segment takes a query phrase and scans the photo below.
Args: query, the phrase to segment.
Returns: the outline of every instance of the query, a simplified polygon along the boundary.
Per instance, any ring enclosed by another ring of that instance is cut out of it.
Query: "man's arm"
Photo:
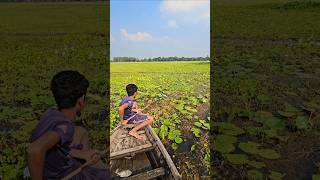
[[[127,103],[125,103],[119,107],[119,115],[121,124],[124,125],[128,122],[124,121],[123,116],[124,118],[124,111],[128,106],[130,104]]]
[[[75,158],[82,159],[83,159],[87,161],[93,160],[92,159],[95,154],[96,155],[100,156],[100,155],[99,151],[92,149],[88,150],[84,150],[74,149],[72,148],[70,152],[70,155]]]
[[[27,149],[27,161],[30,174],[32,178],[32,180],[42,180],[43,178],[43,171],[45,158],[46,152],[60,141],[60,137],[58,133],[51,131],[49,131],[30,144]]]

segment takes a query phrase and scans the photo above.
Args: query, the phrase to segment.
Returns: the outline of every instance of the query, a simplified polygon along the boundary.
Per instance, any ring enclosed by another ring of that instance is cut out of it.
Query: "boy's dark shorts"
[[[148,119],[148,116],[144,114],[136,114],[135,116],[128,120],[128,124],[133,124],[142,122]]]

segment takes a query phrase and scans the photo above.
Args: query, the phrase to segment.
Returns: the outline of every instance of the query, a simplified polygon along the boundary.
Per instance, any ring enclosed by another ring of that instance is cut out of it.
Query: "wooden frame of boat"
[[[116,127],[111,133],[110,142],[110,157],[111,165],[112,179],[117,179],[136,180],[141,179],[145,180],[150,179],[173,180],[180,180],[181,176],[167,151],[159,138],[150,125],[146,126],[144,129],[137,132],[142,136],[146,138],[146,141],[138,140],[128,134],[128,131],[136,125],[130,123],[130,125],[120,126]],[[122,166],[122,170],[129,170],[134,173],[133,175],[123,178],[118,177],[115,172],[121,168]]]

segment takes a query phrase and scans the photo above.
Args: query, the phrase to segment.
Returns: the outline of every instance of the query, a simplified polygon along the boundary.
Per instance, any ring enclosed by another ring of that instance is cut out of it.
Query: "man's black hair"
[[[138,87],[134,84],[128,84],[126,87],[126,89],[128,96],[132,96],[136,91],[137,93]]]
[[[89,86],[89,82],[83,75],[76,71],[62,71],[60,72],[54,76],[51,82],[51,90],[55,99],[56,102],[59,109],[63,109],[73,107],[75,106],[77,101],[81,96],[86,95],[87,89]]]

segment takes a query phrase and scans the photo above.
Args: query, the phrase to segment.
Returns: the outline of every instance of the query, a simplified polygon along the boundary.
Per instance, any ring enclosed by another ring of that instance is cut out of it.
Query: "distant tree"
[[[134,57],[113,57],[112,62],[146,62],[153,61],[158,62],[163,61],[167,62],[168,61],[209,61],[210,59],[210,57],[209,56],[203,57],[179,57],[173,56],[175,57],[164,57],[146,58],[139,58],[141,59]]]

